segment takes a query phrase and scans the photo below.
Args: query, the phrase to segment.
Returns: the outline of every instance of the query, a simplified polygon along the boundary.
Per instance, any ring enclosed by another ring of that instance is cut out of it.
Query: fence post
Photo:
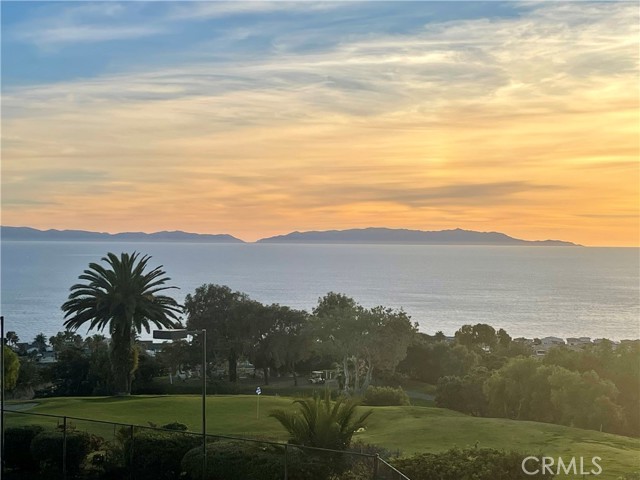
[[[284,480],[288,480],[288,446],[286,443],[284,446]]]
[[[379,472],[379,454],[376,453],[374,459],[374,465],[373,480],[377,480]]]
[[[63,418],[63,433],[62,456],[62,461],[63,479],[67,480],[67,418],[65,415]]]
[[[134,460],[133,456],[134,448],[134,425],[130,425],[130,439],[129,460],[129,474],[130,480],[133,480],[134,476],[133,472],[134,466]]]

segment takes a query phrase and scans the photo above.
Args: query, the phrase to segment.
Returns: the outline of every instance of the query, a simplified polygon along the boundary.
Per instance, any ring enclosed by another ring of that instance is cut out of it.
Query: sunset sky
[[[2,1],[2,225],[111,232],[177,230],[205,233],[228,233],[248,241],[293,231],[357,228],[375,226],[429,230],[456,228],[503,232],[522,239],[561,239],[588,245],[639,246],[640,123],[639,82],[639,11],[637,2],[407,2],[317,2],[47,3]]]

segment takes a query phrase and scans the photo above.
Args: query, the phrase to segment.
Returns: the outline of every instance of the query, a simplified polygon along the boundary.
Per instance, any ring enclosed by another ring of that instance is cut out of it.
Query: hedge
[[[63,464],[63,450],[64,434],[60,431],[43,431],[35,436],[31,441],[30,452],[33,458],[38,460],[41,470],[46,471],[56,470],[61,472]],[[66,434],[66,467],[68,472],[75,472],[79,471],[82,463],[91,449],[91,436],[85,432],[69,431]]]
[[[16,468],[29,471],[36,470],[38,466],[31,454],[30,446],[33,439],[35,437],[45,429],[38,425],[25,425],[25,426],[5,428],[5,460],[7,468]]]
[[[179,431],[171,432],[144,431],[135,435],[133,439],[127,438],[124,445],[125,464],[126,468],[133,470],[134,477],[138,480],[172,480],[178,478],[181,472],[181,461],[186,452],[201,444],[202,438],[196,435],[184,433]]]
[[[380,387],[370,386],[366,391],[363,400],[363,404],[370,406],[395,406],[410,405],[410,401],[408,396],[402,388],[384,387]]]
[[[425,453],[402,459],[397,459],[392,462],[396,468],[413,480],[522,480],[541,479],[550,480],[555,476],[548,474],[527,475],[522,468],[522,462],[528,455],[517,452],[483,448],[477,448],[459,449],[455,448],[441,453]]]
[[[223,440],[211,443],[207,447],[207,480],[245,480],[249,479],[272,480],[281,480],[284,474],[285,464],[285,453],[283,445],[264,444],[257,442],[245,442],[229,440]],[[293,446],[288,446],[287,453],[287,476],[289,480],[324,480],[330,477],[332,466],[338,464],[332,456],[310,454]],[[202,478],[202,448],[196,448],[186,453],[182,461],[182,470],[186,475],[187,479],[198,480]]]

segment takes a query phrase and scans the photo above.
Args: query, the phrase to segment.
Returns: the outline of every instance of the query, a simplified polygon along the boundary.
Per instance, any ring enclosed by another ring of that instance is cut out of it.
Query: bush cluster
[[[410,405],[410,401],[408,396],[402,388],[384,387],[369,386],[363,399],[363,404],[371,406],[395,406]]]
[[[125,459],[125,467],[132,470],[135,478],[139,480],[172,480],[179,477],[181,470],[181,460],[187,451],[201,444],[202,440],[199,436],[180,432],[165,432],[149,430],[137,434],[132,438],[127,438],[124,443]]]
[[[30,446],[30,451],[32,458],[38,462],[41,470],[49,472],[58,472],[62,471],[63,463],[63,446],[65,434],[60,431],[51,431],[45,430],[35,436],[32,440]],[[67,431],[66,436],[66,465],[67,471],[72,473],[78,472],[85,458],[91,449],[91,436],[85,432]]]
[[[285,447],[281,445],[266,444],[257,442],[248,442],[226,440],[210,443],[207,448],[207,480],[244,480],[248,479],[279,480],[283,478],[285,466]],[[293,446],[287,446],[286,463],[288,480],[326,480],[338,469],[341,462],[335,456],[321,453],[316,454],[301,450]],[[202,478],[202,448],[196,448],[186,453],[182,461],[182,469],[187,479],[198,480]]]
[[[106,480],[126,478],[130,473],[138,480],[171,480],[179,478],[186,480],[200,480],[202,476],[202,449],[200,436],[179,431],[182,425],[175,422],[164,426],[179,429],[174,431],[143,430],[130,437],[127,430],[120,431],[113,442],[107,442],[83,432],[67,431],[66,462],[69,478],[79,477]],[[207,480],[243,480],[255,478],[266,480],[281,480],[285,467],[285,447],[287,472],[289,480],[367,480],[371,479],[373,463],[370,458],[302,449],[295,446],[235,440],[218,440],[207,444]],[[514,452],[475,448],[471,449],[453,449],[439,454],[422,454],[394,460],[393,465],[413,480],[523,480],[543,477],[525,475],[521,468],[522,461],[527,455]],[[6,429],[8,479],[60,478],[62,466],[63,432],[36,426],[25,426]],[[390,452],[380,451],[374,446],[357,443],[351,446],[353,451],[389,457]],[[545,479],[553,478],[546,474]]]
[[[5,429],[5,460],[7,468],[15,468],[30,471],[37,469],[37,464],[31,454],[30,446],[33,439],[35,437],[44,430],[43,427],[36,425],[25,425],[27,426],[14,427]]]
[[[396,468],[413,480],[428,480],[432,479],[445,480],[515,480],[542,479],[551,480],[554,476],[548,473],[544,474],[528,475],[522,470],[522,462],[528,455],[516,452],[484,448],[477,448],[459,449],[455,448],[441,453],[425,453],[406,458],[397,459],[393,463]]]

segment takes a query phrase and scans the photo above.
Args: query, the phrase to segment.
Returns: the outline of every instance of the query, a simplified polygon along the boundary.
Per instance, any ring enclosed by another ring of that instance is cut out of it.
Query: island
[[[0,238],[4,241],[107,241],[130,242],[174,242],[197,243],[244,243],[244,241],[228,234],[201,234],[178,231],[164,231],[152,233],[134,232],[127,232],[111,234],[104,232],[95,232],[80,230],[60,230],[52,229],[44,231],[28,227],[1,226],[0,231]]]
[[[427,245],[488,245],[505,246],[509,245],[520,246],[581,246],[571,242],[556,240],[531,241],[514,238],[500,232],[481,232],[459,229],[436,231],[427,231],[403,229],[379,228],[364,228],[358,229],[299,232],[294,232],[284,235],[275,236],[261,239],[257,243],[295,243],[318,244],[386,244]]]

